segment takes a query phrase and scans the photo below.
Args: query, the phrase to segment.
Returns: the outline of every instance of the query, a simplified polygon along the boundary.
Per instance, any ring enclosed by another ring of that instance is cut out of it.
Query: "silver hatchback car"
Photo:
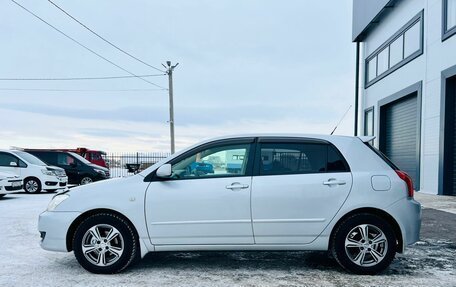
[[[373,138],[318,135],[239,135],[206,141],[175,154],[132,177],[110,180],[74,188],[67,192],[56,195],[38,220],[43,249],[66,252],[74,251],[76,258],[85,269],[95,273],[118,273],[149,252],[213,250],[328,250],[342,267],[356,274],[375,274],[387,268],[398,252],[404,252],[406,246],[415,243],[419,238],[421,219],[421,205],[413,199],[414,189],[412,179],[367,143]]]

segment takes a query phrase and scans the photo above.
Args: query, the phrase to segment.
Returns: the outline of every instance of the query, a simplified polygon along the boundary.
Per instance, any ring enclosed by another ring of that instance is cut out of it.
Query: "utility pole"
[[[170,61],[166,61],[166,66],[162,64],[166,69],[166,72],[168,76],[169,80],[169,116],[170,132],[171,150],[171,154],[175,154],[175,146],[174,125],[174,116],[173,95],[173,70],[180,64],[178,63],[173,66]]]

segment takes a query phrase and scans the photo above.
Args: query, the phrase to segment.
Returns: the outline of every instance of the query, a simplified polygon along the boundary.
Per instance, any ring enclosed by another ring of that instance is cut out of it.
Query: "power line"
[[[93,77],[79,77],[57,78],[0,78],[0,81],[58,81],[89,80],[106,80],[119,79],[138,78],[136,77],[143,78],[147,77],[164,76],[168,74],[151,74],[149,75],[127,76],[115,76]]]
[[[161,72],[165,72],[164,71],[158,68],[153,66],[142,60],[133,55],[121,48],[116,45],[99,34],[77,19],[62,8],[50,0],[47,1],[50,2],[50,3],[73,20],[99,38],[119,51],[125,54],[139,62],[149,67]]]
[[[162,91],[165,89],[52,89],[42,88],[44,89],[36,88],[0,88],[0,91],[36,91],[43,92],[41,91],[50,92],[137,92],[156,91]]]
[[[62,31],[34,13],[14,0],[11,0],[12,2],[30,14],[55,30],[64,36],[77,44],[95,55],[120,69],[135,77],[152,85],[162,89],[167,89],[147,80],[142,78],[126,69],[110,60],[98,53],[73,38]]]

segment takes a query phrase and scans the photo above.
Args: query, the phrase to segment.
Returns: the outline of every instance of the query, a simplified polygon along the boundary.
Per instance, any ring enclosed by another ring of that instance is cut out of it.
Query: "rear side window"
[[[260,143],[260,155],[261,159],[259,165],[259,175],[274,175],[297,174],[321,173],[332,172],[345,172],[349,171],[347,164],[339,152],[332,146],[327,144],[303,143]]]

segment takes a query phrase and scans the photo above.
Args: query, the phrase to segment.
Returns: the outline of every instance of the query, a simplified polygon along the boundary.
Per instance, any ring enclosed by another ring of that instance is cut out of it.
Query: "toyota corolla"
[[[403,253],[407,245],[418,242],[421,220],[421,205],[413,199],[414,189],[412,179],[369,144],[372,138],[317,135],[250,135],[218,138],[200,143],[173,155],[136,175],[126,178],[109,180],[75,188],[55,196],[39,219],[42,249],[67,252],[73,251],[78,262],[88,271],[96,273],[115,273],[123,270],[149,252],[173,251],[230,250],[327,250],[344,269],[357,274],[375,274],[387,268],[397,253]],[[191,167],[201,163],[212,164],[213,172],[191,172]],[[240,168],[226,168],[234,164]]]

